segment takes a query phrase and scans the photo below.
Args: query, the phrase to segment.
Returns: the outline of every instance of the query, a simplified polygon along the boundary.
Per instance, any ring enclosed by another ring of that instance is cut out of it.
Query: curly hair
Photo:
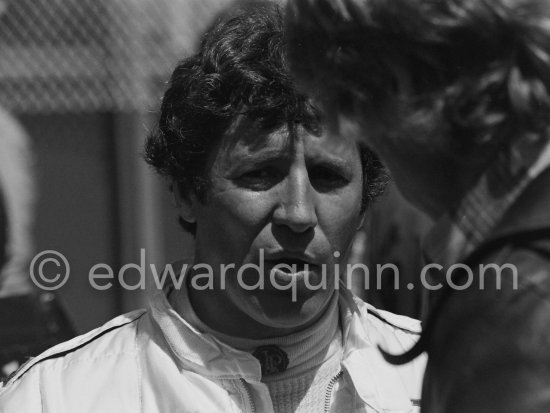
[[[547,137],[550,123],[550,3],[546,0],[455,0],[437,1],[415,0],[295,0],[287,3],[287,19],[289,58],[291,67],[306,90],[321,94],[337,113],[353,117],[362,112],[380,113],[381,102],[405,102],[402,106],[394,104],[385,105],[384,110],[394,111],[401,107],[409,107],[407,114],[413,121],[426,122],[442,119],[453,142],[460,142],[459,148],[472,148],[479,144],[502,145],[526,136]],[[399,82],[404,72],[409,80],[406,91]]]
[[[321,114],[312,104],[310,99],[296,90],[287,62],[283,19],[281,7],[275,3],[263,2],[245,2],[233,7],[220,15],[212,26],[204,35],[197,53],[179,63],[173,72],[169,86],[163,97],[158,126],[148,137],[145,146],[145,160],[175,185],[181,194],[194,193],[200,202],[206,202],[209,185],[210,154],[222,138],[242,124],[253,126],[264,132],[269,133],[286,125],[291,131],[299,125],[315,135],[321,134]],[[360,151],[363,169],[364,185],[362,207],[363,211],[369,202],[382,192],[386,181],[382,165],[371,151],[361,145]],[[180,219],[181,226],[194,234],[195,226]]]

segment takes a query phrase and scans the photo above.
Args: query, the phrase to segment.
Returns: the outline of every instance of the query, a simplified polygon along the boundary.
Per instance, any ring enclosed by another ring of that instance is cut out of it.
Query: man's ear
[[[196,206],[198,201],[194,193],[190,192],[184,193],[183,194],[178,185],[174,183],[172,186],[172,191],[174,196],[174,200],[175,204],[178,209],[180,217],[189,224],[196,223]]]

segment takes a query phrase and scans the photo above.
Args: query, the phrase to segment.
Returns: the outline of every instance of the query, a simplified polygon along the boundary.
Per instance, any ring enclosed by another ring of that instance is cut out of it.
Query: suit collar
[[[343,367],[347,371],[360,398],[376,411],[409,412],[412,406],[409,396],[395,367],[388,364],[383,358],[375,343],[371,341],[368,319],[358,306],[352,294],[343,287],[340,290],[339,304],[343,338]],[[185,321],[171,306],[163,293],[160,292],[153,297],[151,304],[152,317],[161,330],[174,356],[182,366],[203,376],[212,378],[243,379],[253,382],[259,382],[261,378],[260,366],[257,360],[250,354],[233,348],[206,334],[202,334]]]

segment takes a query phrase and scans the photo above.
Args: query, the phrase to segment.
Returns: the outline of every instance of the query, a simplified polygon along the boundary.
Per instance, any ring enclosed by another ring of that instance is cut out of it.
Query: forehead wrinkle
[[[277,130],[269,132],[255,127],[242,129],[224,138],[221,144],[221,151],[231,156],[236,154],[238,158],[261,158],[262,160],[276,158],[287,157],[294,153],[294,139],[291,139],[287,129],[283,127]]]
[[[254,149],[264,146],[270,142],[268,141],[277,138],[282,138],[286,141],[290,137],[293,142],[295,139],[288,125],[281,125],[273,129],[262,127],[260,122],[248,120],[242,116],[235,122],[232,127],[228,129],[222,139],[222,146],[226,146],[230,148],[238,143],[246,145]]]
[[[275,161],[283,161],[288,162],[293,155],[293,151],[288,150],[289,146],[286,141],[281,142],[282,137],[263,136],[262,142],[261,146],[257,144],[251,145],[239,139],[233,142],[224,144],[219,150],[211,172],[219,173],[224,169],[228,174],[232,171],[238,170],[244,165],[256,165],[263,164]],[[269,143],[275,139],[274,144]]]

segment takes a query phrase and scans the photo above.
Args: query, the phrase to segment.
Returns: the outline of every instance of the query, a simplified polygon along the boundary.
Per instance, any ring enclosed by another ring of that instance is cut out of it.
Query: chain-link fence
[[[0,104],[12,111],[31,113],[146,110],[156,106],[162,85],[176,62],[194,47],[199,33],[204,29],[213,16],[229,0],[0,0]]]

